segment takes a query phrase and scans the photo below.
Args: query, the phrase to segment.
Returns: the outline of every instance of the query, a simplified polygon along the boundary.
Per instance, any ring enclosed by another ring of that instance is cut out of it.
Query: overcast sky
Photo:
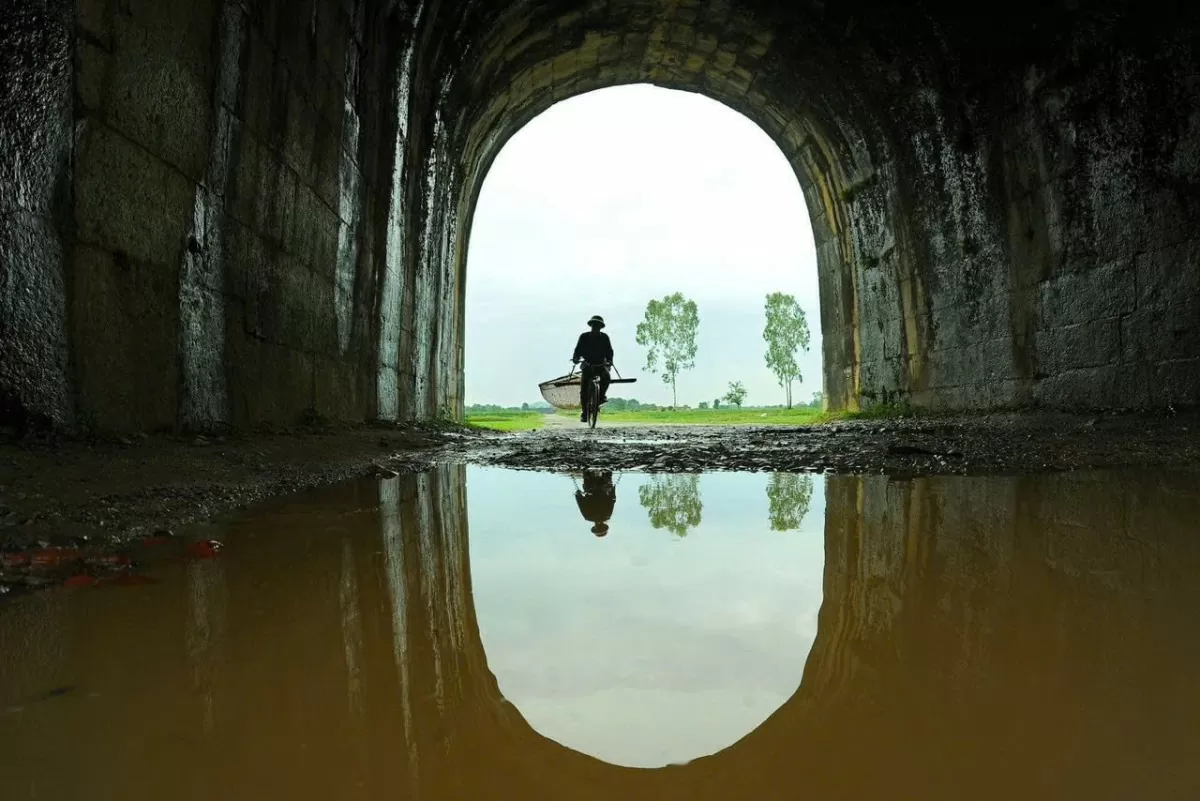
[[[511,405],[540,400],[537,383],[568,372],[574,342],[592,313],[606,317],[619,372],[640,382],[610,394],[669,404],[670,388],[644,370],[645,352],[634,340],[648,301],[680,290],[698,303],[700,320],[696,366],[679,379],[679,403],[694,406],[724,393],[730,380],[743,380],[750,393],[746,403],[782,404],[784,394],[764,364],[763,309],[766,294],[778,290],[794,294],[808,315],[813,344],[801,359],[803,381],[794,394],[801,403],[821,388],[819,311],[814,248],[807,210],[797,179],[777,146],[753,123],[735,111],[699,95],[639,85],[600,90],[558,104],[520,130],[501,151],[483,185],[471,232],[466,301],[466,402]]]

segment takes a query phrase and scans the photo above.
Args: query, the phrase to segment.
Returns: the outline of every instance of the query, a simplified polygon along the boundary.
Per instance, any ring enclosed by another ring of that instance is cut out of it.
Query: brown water
[[[734,475],[617,477],[611,515],[602,496],[578,502],[571,477],[446,467],[437,473],[355,485],[279,502],[248,517],[188,533],[226,543],[216,558],[145,557],[150,584],[53,590],[0,605],[0,799],[710,799],[1195,799],[1200,795],[1200,488],[1195,474],[1061,474],[1039,477],[916,479]],[[600,538],[587,517],[610,518]]]

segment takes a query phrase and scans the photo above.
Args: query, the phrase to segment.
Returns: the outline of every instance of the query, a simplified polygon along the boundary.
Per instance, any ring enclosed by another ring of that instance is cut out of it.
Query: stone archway
[[[877,122],[862,104],[831,101],[829,89],[812,80],[796,85],[770,26],[728,3],[684,3],[636,2],[591,6],[567,13],[515,4],[488,23],[493,33],[486,49],[465,64],[454,80],[471,87],[462,115],[449,140],[451,149],[463,152],[461,186],[455,213],[467,232],[482,181],[499,150],[519,128],[557,102],[602,87],[638,83],[701,93],[749,117],[780,147],[804,189],[817,247],[823,328],[826,396],[834,408],[857,408],[862,388],[863,341],[859,333],[861,278],[856,265],[865,260],[891,274],[883,283],[908,286],[908,294],[894,293],[895,307],[871,308],[888,321],[880,335],[892,343],[894,358],[877,360],[866,368],[869,375],[886,375],[884,395],[910,387],[921,367],[922,301],[919,278],[901,279],[894,245],[899,217],[875,178],[891,157]],[[458,276],[466,275],[466,236],[459,236],[453,264]]]

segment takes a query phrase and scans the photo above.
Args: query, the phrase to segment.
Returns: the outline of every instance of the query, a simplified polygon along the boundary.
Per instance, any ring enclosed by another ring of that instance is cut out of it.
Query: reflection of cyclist
[[[586,363],[581,372],[581,421],[587,422],[587,413],[584,401],[591,381],[594,375],[598,374],[601,381],[601,396],[599,402],[604,404],[611,379],[608,368],[613,362],[613,351],[610,339],[602,330],[606,325],[601,315],[594,315],[588,320],[589,330],[580,335],[571,360],[577,364],[582,360]]]
[[[607,521],[611,518],[615,505],[616,495],[611,472],[594,470],[583,472],[583,490],[576,489],[575,497],[580,511],[583,517],[594,524],[591,530],[597,537],[604,537],[608,531]]]

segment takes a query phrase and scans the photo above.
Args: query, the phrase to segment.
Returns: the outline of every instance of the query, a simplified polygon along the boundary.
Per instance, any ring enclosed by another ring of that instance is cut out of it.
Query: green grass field
[[[466,423],[471,426],[500,431],[525,431],[538,429],[544,425],[545,415],[537,412],[491,412],[480,415],[467,415]]]
[[[824,422],[828,417],[822,412],[811,408],[781,409],[757,409],[751,408],[739,409],[735,408],[708,410],[699,409],[650,411],[646,410],[624,411],[601,410],[601,422],[652,425],[656,424],[697,425],[797,425]],[[537,412],[490,412],[476,415],[467,415],[467,425],[498,431],[523,431],[539,429],[545,424],[545,415]],[[576,420],[578,413],[574,411],[560,411],[559,415]]]
[[[627,411],[615,411],[601,410],[600,420],[615,423],[668,424],[713,425],[765,425],[772,424],[795,425],[821,422],[825,415],[819,410],[808,408],[795,408],[790,410],[781,408],[749,408],[739,409],[734,407],[727,409],[701,409],[646,411],[639,410]]]

